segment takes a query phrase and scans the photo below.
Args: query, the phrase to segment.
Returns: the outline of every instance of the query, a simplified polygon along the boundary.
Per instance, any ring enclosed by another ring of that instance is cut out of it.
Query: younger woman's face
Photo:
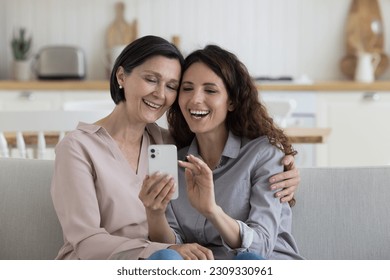
[[[126,110],[130,119],[145,123],[152,123],[159,119],[173,103],[176,98],[180,80],[181,68],[179,61],[176,59],[172,59],[162,56],[156,56],[147,60],[142,64],[134,68],[129,75],[125,74],[123,68],[118,69],[117,75],[119,84],[123,86],[126,100]]]
[[[222,79],[216,74],[205,64],[201,62],[196,62],[189,67],[184,73],[179,94],[179,104],[185,119],[188,124],[191,131],[197,134],[202,133],[219,133],[219,130],[226,131],[225,122],[228,111],[232,110],[232,106],[226,89]]]

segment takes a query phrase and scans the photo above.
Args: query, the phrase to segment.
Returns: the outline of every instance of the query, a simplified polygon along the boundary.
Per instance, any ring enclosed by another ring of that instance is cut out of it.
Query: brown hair
[[[288,138],[281,129],[277,126],[269,115],[265,106],[260,102],[257,89],[246,67],[234,54],[215,45],[208,45],[203,49],[197,50],[191,53],[185,60],[183,69],[183,73],[194,63],[199,62],[203,63],[222,79],[227,90],[228,96],[234,107],[234,111],[229,111],[225,123],[227,127],[234,135],[247,138],[252,139],[262,136],[267,136],[271,144],[283,151],[287,155],[291,155],[295,156],[297,153],[293,148]],[[195,135],[188,126],[180,109],[177,98],[172,106],[168,111],[167,115],[169,127],[171,134],[174,138],[178,148],[189,146]],[[294,199],[290,201],[290,205],[295,203]]]
[[[287,155],[295,155],[296,153],[291,144],[288,138],[281,129],[277,127],[268,113],[266,108],[260,101],[258,97],[258,91],[254,83],[245,66],[238,59],[235,55],[215,45],[208,45],[203,49],[195,51],[186,58],[183,70],[183,74],[194,62],[201,62],[205,64],[222,79],[234,108],[235,109],[227,114],[226,125],[228,129],[234,134],[238,136],[253,139],[264,135],[268,137],[270,143],[282,150]],[[170,110],[168,112],[168,121],[172,135],[176,141],[179,148],[181,148],[189,145],[194,137],[180,110],[177,98]]]

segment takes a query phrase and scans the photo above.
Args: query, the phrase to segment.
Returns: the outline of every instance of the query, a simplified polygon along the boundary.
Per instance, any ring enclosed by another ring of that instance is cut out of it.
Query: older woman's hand
[[[294,198],[294,194],[298,187],[300,180],[299,170],[296,167],[294,158],[292,155],[288,155],[281,159],[286,171],[282,172],[270,177],[269,182],[271,183],[270,190],[278,190],[274,195],[279,198],[281,202],[288,202],[293,205],[295,201]]]
[[[158,172],[154,173],[154,174],[146,176],[144,180],[139,194],[139,198],[142,202],[147,212],[153,214],[164,215],[168,204],[173,196],[175,187],[177,187],[172,176]]]

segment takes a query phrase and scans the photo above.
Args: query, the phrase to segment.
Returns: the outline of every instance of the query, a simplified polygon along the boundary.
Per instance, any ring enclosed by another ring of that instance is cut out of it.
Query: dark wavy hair
[[[125,100],[124,90],[119,88],[119,85],[116,77],[116,73],[119,67],[123,67],[127,75],[131,73],[134,68],[142,64],[151,57],[158,56],[162,56],[178,60],[183,69],[184,57],[175,45],[164,39],[157,36],[149,35],[137,39],[125,47],[125,48],[117,58],[111,72],[110,83],[110,89],[111,97],[116,104]]]
[[[233,111],[228,111],[225,123],[227,129],[237,136],[252,139],[262,136],[267,136],[271,144],[283,151],[285,155],[291,155],[295,156],[297,153],[292,146],[289,139],[268,114],[266,107],[260,101],[258,91],[253,80],[244,64],[233,54],[215,45],[208,45],[203,49],[197,50],[191,53],[185,60],[183,69],[183,73],[193,64],[197,62],[205,63],[212,71],[222,79],[227,90],[228,96],[233,105]],[[178,101],[180,93],[171,108],[167,111],[167,116],[170,132],[179,148],[189,146],[195,135],[190,129],[180,109]],[[289,201],[290,206],[295,206],[295,197]]]
[[[228,96],[233,105],[234,110],[228,112],[225,124],[228,130],[237,136],[253,139],[262,136],[267,136],[271,144],[283,151],[287,155],[296,155],[297,153],[293,148],[288,138],[281,129],[277,126],[269,115],[265,106],[260,102],[257,89],[246,67],[234,54],[215,45],[208,45],[203,49],[197,50],[191,53],[185,60],[183,69],[183,73],[193,64],[197,62],[205,63],[212,71],[222,79],[227,90]],[[177,99],[168,111],[167,117],[170,131],[176,142],[178,148],[189,146],[195,135],[190,129],[180,109],[177,97]]]

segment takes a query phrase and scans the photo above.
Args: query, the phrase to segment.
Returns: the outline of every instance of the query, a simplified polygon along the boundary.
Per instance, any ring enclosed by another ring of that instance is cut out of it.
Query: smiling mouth
[[[192,117],[199,119],[204,117],[208,115],[211,112],[208,110],[189,110],[190,113]]]
[[[143,98],[143,102],[148,106],[154,109],[158,109],[162,107],[162,105],[157,104],[144,99]]]

